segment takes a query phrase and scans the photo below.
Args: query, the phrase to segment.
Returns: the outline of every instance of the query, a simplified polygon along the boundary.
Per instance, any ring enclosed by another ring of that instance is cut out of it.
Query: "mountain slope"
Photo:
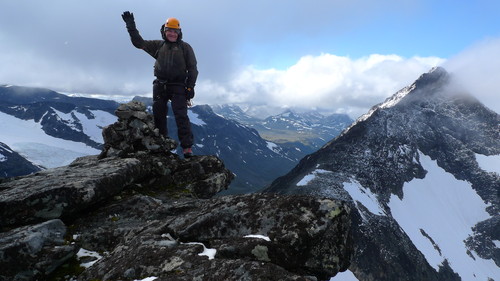
[[[116,116],[112,113],[119,103],[111,101],[104,101],[97,99],[69,97],[46,89],[11,86],[0,86],[0,124],[2,128],[2,133],[0,140],[27,159],[37,165],[47,168],[56,167],[69,164],[77,157],[99,153],[102,145],[102,128],[116,121]]]
[[[289,173],[273,182],[266,192],[293,193],[303,193],[342,198],[351,202],[359,211],[353,218],[357,225],[353,234],[357,247],[350,269],[359,280],[457,280],[457,274],[464,280],[484,280],[500,276],[500,258],[498,246],[500,235],[499,197],[500,179],[498,174],[482,169],[477,160],[477,155],[482,155],[494,161],[500,153],[499,115],[485,107],[471,96],[453,86],[452,78],[443,68],[436,68],[372,109],[339,136],[314,153],[305,158]]]
[[[12,177],[29,174],[36,172],[41,170],[41,168],[29,161],[14,151],[8,146],[0,141],[0,178],[7,178]]]

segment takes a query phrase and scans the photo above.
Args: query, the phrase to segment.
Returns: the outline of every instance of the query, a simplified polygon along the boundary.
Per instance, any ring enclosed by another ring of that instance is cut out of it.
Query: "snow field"
[[[404,197],[401,201],[397,196],[392,195],[389,204],[393,216],[411,239],[416,247],[421,251],[431,266],[438,270],[438,266],[447,258],[452,269],[460,275],[463,280],[486,280],[500,276],[500,268],[491,260],[484,260],[471,251],[475,258],[468,256],[464,242],[472,233],[472,227],[477,223],[491,217],[485,210],[487,206],[479,196],[472,188],[470,183],[458,180],[438,166],[437,163],[424,154],[420,153],[421,164],[428,172],[424,179],[414,179],[403,187]],[[439,250],[434,247],[430,240],[421,233],[421,229],[432,238]]]
[[[67,165],[73,161],[77,157],[88,155],[98,155],[100,151],[79,142],[70,141],[57,138],[45,134],[40,123],[37,123],[32,120],[22,120],[7,114],[0,112],[0,126],[2,129],[2,134],[0,137],[0,142],[4,143],[23,156],[34,163],[48,168],[52,168]],[[92,111],[96,118],[94,119],[88,119],[82,114],[74,113],[79,118],[85,133],[94,140],[102,143],[102,127],[110,124],[116,122],[116,117],[104,111]],[[67,113],[60,118],[64,120],[69,118]]]

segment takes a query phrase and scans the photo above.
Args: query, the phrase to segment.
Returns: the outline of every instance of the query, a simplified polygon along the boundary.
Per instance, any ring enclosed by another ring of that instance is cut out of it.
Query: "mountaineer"
[[[156,78],[153,82],[153,111],[155,126],[158,128],[161,135],[168,138],[167,119],[168,108],[167,105],[170,100],[178,129],[178,136],[183,152],[185,158],[192,157],[193,136],[189,119],[187,109],[191,104],[191,100],[194,96],[194,89],[198,74],[196,58],[192,47],[187,43],[182,40],[182,33],[179,20],[175,18],[168,18],[165,24],[161,26],[161,33],[163,40],[144,40],[139,33],[136,27],[133,13],[127,11],[121,14],[131,38],[132,43],[135,47],[143,50],[156,59],[154,67],[154,75]]]

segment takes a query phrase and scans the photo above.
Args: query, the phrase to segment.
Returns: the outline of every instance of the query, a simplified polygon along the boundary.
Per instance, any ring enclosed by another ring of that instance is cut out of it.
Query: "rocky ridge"
[[[350,233],[350,209],[343,201],[298,195],[255,194],[211,197],[228,187],[233,175],[216,156],[198,156],[185,160],[169,151],[175,147],[174,141],[160,137],[152,125],[150,116],[144,112],[144,105],[132,102],[121,106],[116,112],[118,121],[102,130],[106,144],[101,155],[82,157],[67,166],[46,170],[30,175],[11,179],[0,184],[0,280],[135,280],[153,276],[160,280],[325,280],[349,267],[352,248]]]

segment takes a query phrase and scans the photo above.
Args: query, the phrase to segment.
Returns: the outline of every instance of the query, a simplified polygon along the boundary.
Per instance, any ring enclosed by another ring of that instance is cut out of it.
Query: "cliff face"
[[[228,187],[233,175],[216,156],[197,156],[184,160],[169,152],[177,146],[174,141],[160,137],[143,105],[134,102],[121,106],[116,112],[119,121],[103,130],[105,145],[101,155],[82,157],[67,166],[46,170],[27,176],[12,179],[0,185],[0,280],[134,280],[157,276],[159,280],[274,280],[279,278],[286,280],[325,280],[348,267],[352,251],[350,232],[349,208],[343,201],[299,195],[290,196],[266,194],[212,197]]]

